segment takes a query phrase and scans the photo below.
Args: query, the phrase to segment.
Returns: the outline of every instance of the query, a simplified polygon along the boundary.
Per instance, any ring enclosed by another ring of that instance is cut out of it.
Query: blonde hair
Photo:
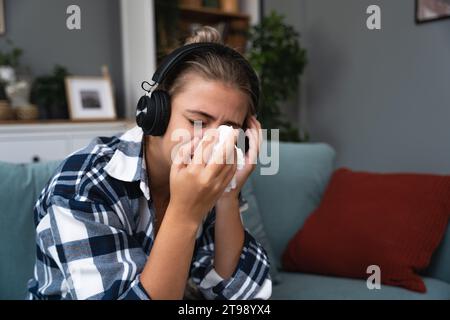
[[[186,83],[186,75],[193,73],[197,74],[208,80],[220,81],[226,84],[234,87],[240,90],[246,94],[248,99],[249,110],[251,114],[255,114],[258,106],[254,104],[256,93],[252,91],[251,78],[247,69],[243,67],[242,62],[238,61],[233,57],[229,55],[212,52],[194,53],[188,57],[168,75],[161,85],[164,90],[168,91],[170,96],[173,96],[180,92]],[[185,44],[207,42],[223,44],[222,38],[220,34],[216,29],[209,26],[204,26],[195,30],[193,34],[185,40]]]

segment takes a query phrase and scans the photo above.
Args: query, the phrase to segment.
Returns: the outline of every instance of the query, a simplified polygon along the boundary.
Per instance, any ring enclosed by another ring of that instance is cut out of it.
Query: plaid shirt
[[[140,276],[152,248],[155,238],[155,210],[153,205],[145,162],[143,158],[143,132],[138,126],[119,136],[97,138],[85,148],[69,156],[59,167],[42,192],[34,208],[37,252],[34,276],[28,283],[29,299],[152,299],[140,283]],[[265,250],[246,230],[244,244],[237,267],[232,276],[227,279],[221,278],[214,269],[214,233],[215,212],[213,208],[198,229],[194,252],[184,298],[229,299],[269,299],[272,286],[269,274],[269,263]],[[245,210],[245,200],[240,197],[241,213]]]

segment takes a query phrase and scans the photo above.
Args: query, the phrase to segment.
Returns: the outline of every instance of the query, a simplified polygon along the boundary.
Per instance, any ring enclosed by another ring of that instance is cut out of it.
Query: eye
[[[188,119],[192,126],[194,126],[196,122],[199,123],[201,123],[202,128],[203,128],[207,126],[207,123],[205,121],[199,120]]]

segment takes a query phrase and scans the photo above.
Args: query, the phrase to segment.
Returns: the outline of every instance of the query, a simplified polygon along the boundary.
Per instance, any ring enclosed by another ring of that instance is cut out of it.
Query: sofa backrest
[[[26,288],[27,282],[32,276],[36,253],[35,236],[35,227],[33,221],[33,208],[39,194],[60,162],[51,162],[19,165],[0,162],[0,284],[0,300],[9,299],[24,299],[26,295]]]
[[[318,206],[334,167],[335,152],[329,145],[321,143],[282,143],[269,143],[274,149],[279,148],[279,172],[274,175],[261,175],[260,169],[266,166],[259,163],[252,176],[253,187],[267,235],[272,245],[279,266],[281,266],[280,259],[284,249],[291,238],[302,225],[311,212]],[[265,150],[266,141],[260,149]]]
[[[259,176],[261,165],[260,163],[252,176],[253,190],[257,199],[266,232],[274,250],[279,264],[281,255],[289,240],[302,225],[311,212],[318,206],[334,167],[335,152],[330,146],[320,143],[279,143],[280,158],[279,163],[279,172],[273,176]],[[32,275],[35,258],[35,229],[33,221],[33,206],[40,192],[60,163],[55,162],[21,165],[0,162],[0,299],[23,299],[26,295],[26,282]],[[434,255],[430,267],[424,272],[428,276],[450,282],[450,223],[443,240]]]
[[[321,143],[278,143],[280,156],[279,167],[279,172],[272,176],[261,176],[259,169],[264,166],[259,163],[252,176],[253,188],[261,214],[265,230],[274,250],[278,265],[281,266],[280,258],[290,239],[302,226],[306,219],[319,204],[323,193],[334,169],[335,152],[329,145]],[[423,271],[424,275],[450,283],[450,222],[447,227],[447,231],[432,258],[429,268]]]
[[[439,246],[433,255],[431,261],[429,268],[423,273],[427,276],[445,281],[450,283],[450,219],[447,226],[447,230]]]

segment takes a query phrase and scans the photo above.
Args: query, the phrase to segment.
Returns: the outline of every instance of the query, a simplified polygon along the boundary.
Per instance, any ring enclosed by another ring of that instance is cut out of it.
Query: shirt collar
[[[140,181],[140,188],[147,200],[150,200],[150,193],[146,163],[143,156],[144,156],[143,132],[141,128],[136,126],[127,131],[119,137],[119,142],[115,151],[112,157],[107,164],[104,169],[110,176],[121,181],[130,182]]]

